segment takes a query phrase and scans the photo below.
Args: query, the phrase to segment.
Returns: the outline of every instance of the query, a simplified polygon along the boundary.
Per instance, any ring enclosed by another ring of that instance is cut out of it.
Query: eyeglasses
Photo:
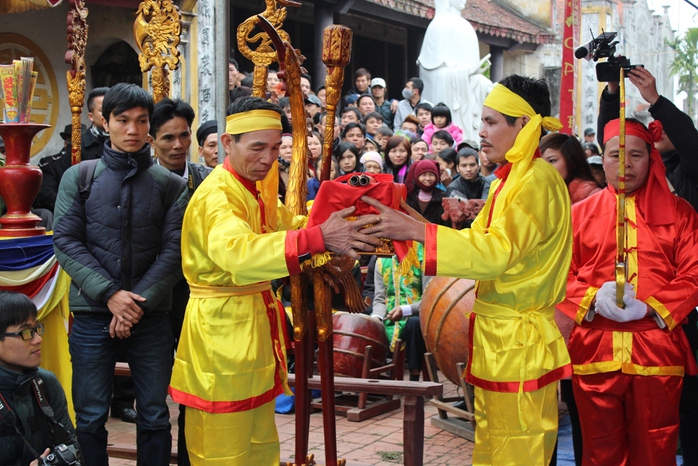
[[[4,333],[0,334],[0,337],[20,336],[23,340],[28,341],[34,338],[35,333],[41,336],[44,334],[44,324],[40,323],[33,328],[27,328],[19,332]]]

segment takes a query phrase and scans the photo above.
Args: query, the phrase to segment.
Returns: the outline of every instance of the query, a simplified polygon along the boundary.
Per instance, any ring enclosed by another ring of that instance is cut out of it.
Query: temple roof
[[[493,0],[468,0],[462,14],[473,26],[477,33],[496,37],[500,37],[523,43],[538,44],[544,44],[553,43],[555,36],[553,32],[534,23],[520,14]],[[434,17],[434,0],[367,0],[372,2],[395,10],[399,10],[412,15],[430,19]]]

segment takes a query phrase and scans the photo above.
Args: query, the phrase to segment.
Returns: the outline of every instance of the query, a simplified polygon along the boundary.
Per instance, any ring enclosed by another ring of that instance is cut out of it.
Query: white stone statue
[[[435,104],[444,102],[451,110],[453,123],[462,128],[464,139],[479,141],[478,132],[483,101],[494,85],[482,74],[489,66],[489,55],[480,60],[478,40],[474,28],[461,14],[467,0],[435,0],[435,14],[426,31],[420,54],[417,61],[420,67],[420,77],[424,83],[423,99]]]

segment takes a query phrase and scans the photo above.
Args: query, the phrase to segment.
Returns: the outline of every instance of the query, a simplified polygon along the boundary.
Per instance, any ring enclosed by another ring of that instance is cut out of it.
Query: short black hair
[[[384,125],[380,127],[379,127],[377,131],[376,130],[376,135],[386,136],[389,137],[393,137],[394,133],[388,126]]]
[[[414,112],[415,116],[421,108],[421,110],[426,110],[432,113],[433,107],[430,103],[426,102],[421,102],[415,106]]]
[[[342,132],[341,135],[342,138],[346,137],[347,132],[352,129],[356,128],[360,129],[364,137],[366,137],[366,129],[364,125],[360,123],[353,122],[349,122],[345,127]]]
[[[366,94],[361,94],[358,98],[356,102],[357,107],[362,99],[367,98],[369,98],[374,104],[375,106],[375,100],[372,95],[365,93]]]
[[[305,78],[309,81],[311,89],[312,89],[312,77],[307,73],[303,73],[302,72],[301,77]]]
[[[288,97],[283,97],[279,99],[278,104],[280,108],[290,107],[290,98]]]
[[[231,90],[230,91],[230,100],[231,104],[238,99],[242,97],[247,97],[252,95],[252,89],[248,87],[244,86],[238,86]]]
[[[152,96],[142,88],[134,84],[124,83],[119,83],[109,89],[105,95],[102,105],[102,113],[108,124],[111,115],[117,116],[133,108],[147,108],[149,119],[154,110],[154,102]]]
[[[254,110],[271,110],[281,115],[285,114],[279,105],[267,101],[261,98],[248,96],[250,97],[243,97],[230,104],[227,110],[227,115],[232,115],[246,112]],[[241,134],[232,135],[235,142],[239,142]]]
[[[373,118],[380,120],[382,122],[384,121],[384,117],[379,113],[374,111],[367,114],[362,120],[364,124],[365,124],[368,119]]]
[[[0,293],[0,333],[5,333],[9,327],[22,325],[32,319],[36,319],[37,315],[37,309],[34,303],[25,295],[21,293],[1,290]],[[0,337],[0,341],[4,341],[4,337]]]
[[[87,100],[87,104],[88,112],[93,112],[94,108],[94,102],[95,98],[105,96],[110,89],[109,87],[99,87],[95,88],[89,92]]]
[[[444,130],[439,130],[434,133],[432,137],[432,142],[434,138],[436,138],[445,141],[449,146],[453,146],[454,140],[452,136],[448,131]]]
[[[358,121],[361,121],[362,117],[360,111],[355,107],[345,107],[340,113],[340,117],[346,113],[351,112],[355,113],[356,116]]]
[[[414,90],[415,89],[419,90],[420,98],[422,94],[424,89],[424,84],[422,80],[417,77],[413,77],[408,80],[408,82],[412,82],[412,86]]]
[[[514,74],[502,79],[499,83],[521,97],[532,107],[535,112],[543,117],[550,116],[551,112],[550,92],[546,81],[542,79],[522,76]],[[507,122],[510,126],[514,126],[517,117],[505,115]]]
[[[456,160],[456,164],[460,164],[460,159],[470,157],[474,157],[479,167],[480,162],[478,152],[473,149],[469,147],[464,147],[457,152]],[[438,155],[441,156],[441,153]]]
[[[239,70],[238,62],[233,58],[231,58],[233,57],[229,58],[229,64],[233,64],[235,66],[236,70]]]
[[[173,100],[169,98],[165,98],[156,104],[150,118],[150,126],[149,133],[154,139],[161,126],[176,117],[181,117],[185,119],[190,129],[196,114],[190,104],[180,99]]]
[[[440,102],[432,108],[431,112],[432,124],[435,117],[441,116],[442,117],[446,117],[447,121],[446,126],[451,125],[452,119],[451,112],[449,108],[446,104]]]

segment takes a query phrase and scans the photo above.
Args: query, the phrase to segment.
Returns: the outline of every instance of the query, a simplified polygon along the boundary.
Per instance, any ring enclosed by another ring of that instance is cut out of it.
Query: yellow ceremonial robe
[[[277,225],[275,231],[264,232],[259,203],[251,191],[236,177],[222,166],[218,166],[203,182],[192,197],[184,217],[182,236],[182,259],[184,275],[192,290],[186,313],[169,391],[176,402],[210,413],[233,413],[258,408],[285,391],[290,395],[285,368],[278,365],[279,359],[285,363],[284,344],[281,329],[284,324],[275,309],[276,301],[270,299],[270,280],[287,276],[299,267],[296,237],[289,231],[303,227],[307,221],[306,217],[295,216],[279,202],[277,206]]]
[[[570,362],[565,343],[554,322],[554,306],[563,300],[571,258],[572,239],[569,194],[564,182],[557,171],[542,159],[536,158],[511,190],[507,198],[497,198],[502,186],[500,179],[493,182],[487,202],[470,229],[458,230],[429,224],[425,245],[425,274],[478,279],[470,329],[470,357],[466,378],[472,385],[493,391],[504,392],[533,391],[571,374]]]

